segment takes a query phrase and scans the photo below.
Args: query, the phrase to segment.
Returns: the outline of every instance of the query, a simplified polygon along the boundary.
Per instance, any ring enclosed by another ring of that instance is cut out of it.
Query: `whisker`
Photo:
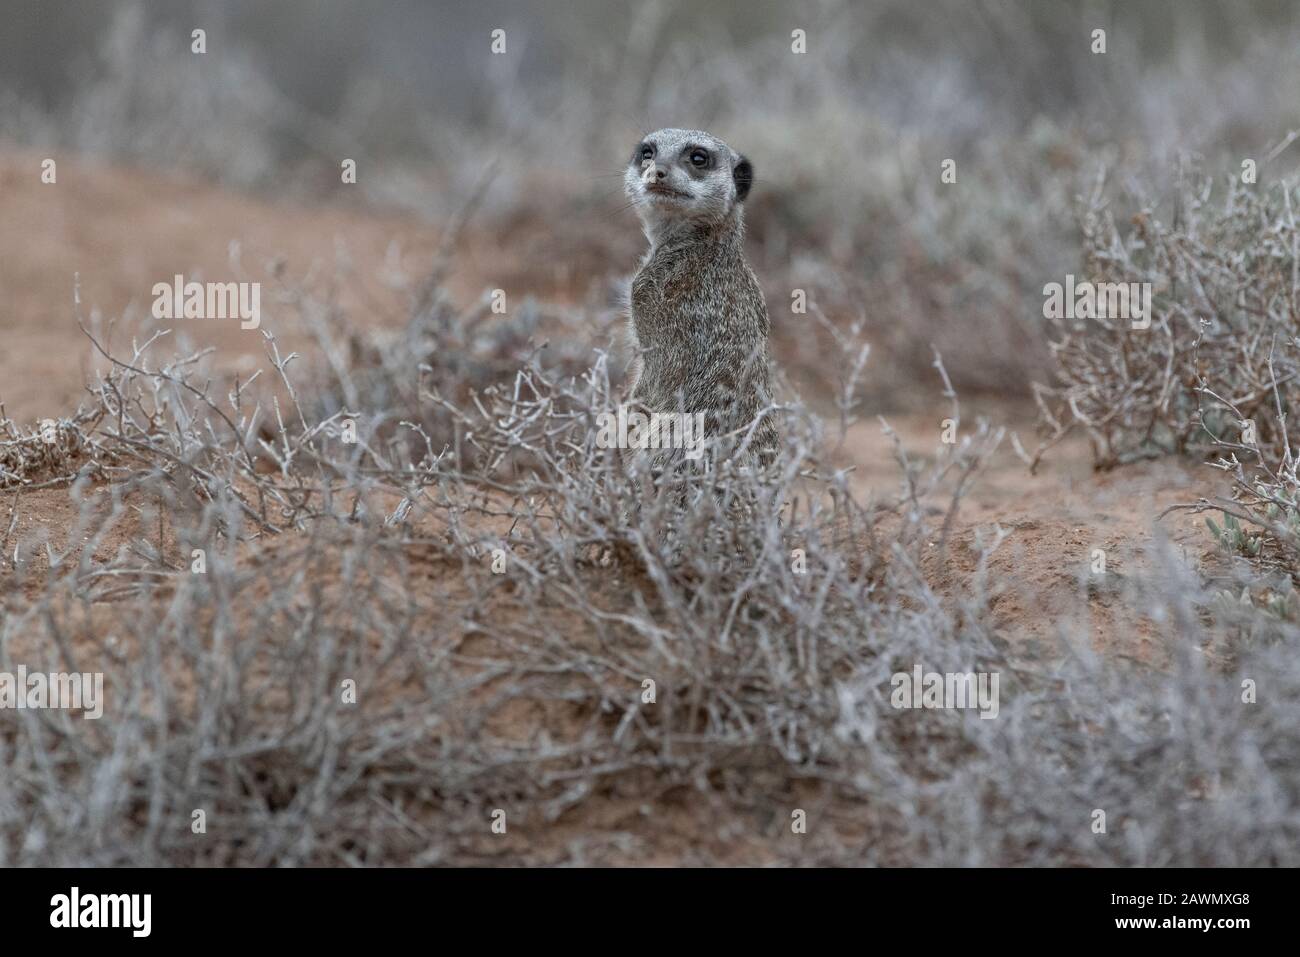
[[[608,222],[633,208],[645,204],[642,199],[638,198],[622,204],[618,207],[603,214],[599,218],[601,222]]]

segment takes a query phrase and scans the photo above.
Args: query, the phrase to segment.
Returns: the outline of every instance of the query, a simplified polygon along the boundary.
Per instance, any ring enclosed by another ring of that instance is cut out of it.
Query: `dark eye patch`
[[[689,146],[684,150],[683,154],[689,164],[696,169],[704,169],[709,168],[712,164],[712,155],[706,150],[697,146]]]
[[[655,152],[654,145],[643,142],[635,148],[631,161],[633,164],[638,166],[646,160],[654,158]]]

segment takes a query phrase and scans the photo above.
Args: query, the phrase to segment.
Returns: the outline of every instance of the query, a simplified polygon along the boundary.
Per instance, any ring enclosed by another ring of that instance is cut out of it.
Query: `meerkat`
[[[766,467],[774,458],[779,435],[771,412],[768,340],[770,324],[763,293],[743,253],[744,205],[755,177],[751,161],[708,132],[668,128],[649,134],[636,145],[624,174],[625,191],[642,224],[650,245],[631,283],[629,299],[629,336],[634,352],[629,371],[628,401],[648,412],[703,414],[705,436],[714,462],[729,459],[743,467]],[[657,471],[674,458],[666,452],[652,457]]]

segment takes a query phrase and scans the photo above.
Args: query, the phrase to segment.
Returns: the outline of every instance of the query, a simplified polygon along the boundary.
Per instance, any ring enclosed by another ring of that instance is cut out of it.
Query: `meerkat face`
[[[697,222],[721,222],[745,200],[753,180],[753,168],[749,161],[717,138],[700,130],[662,129],[648,135],[635,146],[625,174],[625,192],[634,205],[652,240],[668,225],[686,220]]]

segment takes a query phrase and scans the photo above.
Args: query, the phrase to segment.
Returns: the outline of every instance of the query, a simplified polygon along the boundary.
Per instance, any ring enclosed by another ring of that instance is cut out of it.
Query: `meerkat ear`
[[[742,155],[738,155],[733,168],[733,178],[736,190],[736,198],[738,202],[743,202],[746,198],[752,185],[754,176],[753,166],[749,160]]]

